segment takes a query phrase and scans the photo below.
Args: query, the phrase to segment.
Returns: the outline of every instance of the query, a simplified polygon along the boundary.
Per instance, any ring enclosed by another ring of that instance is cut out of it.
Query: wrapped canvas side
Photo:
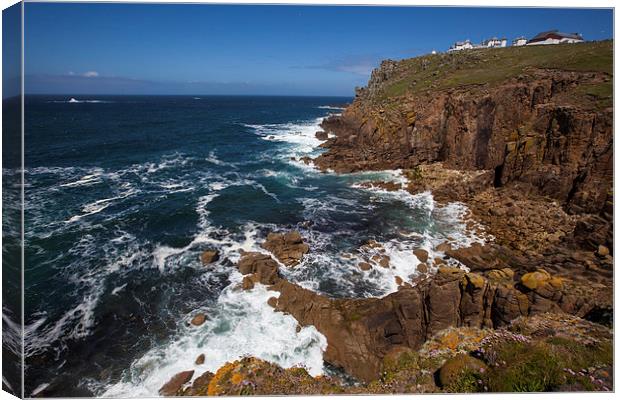
[[[2,389],[18,397],[23,397],[23,275],[22,271],[23,263],[23,147],[22,124],[23,118],[22,98],[22,50],[23,4],[20,2],[4,10],[2,14],[2,56],[3,60],[2,119]]]

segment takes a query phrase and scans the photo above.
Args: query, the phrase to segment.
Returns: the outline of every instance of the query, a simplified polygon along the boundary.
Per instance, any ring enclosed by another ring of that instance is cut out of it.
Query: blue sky
[[[352,95],[355,86],[366,85],[371,69],[385,58],[407,58],[437,50],[444,51],[456,40],[470,39],[476,42],[492,36],[505,36],[510,40],[519,35],[530,37],[541,31],[553,29],[581,33],[588,40],[612,38],[613,15],[611,10],[577,9],[372,7],[306,6],[276,6],[161,4],[92,4],[26,3],[25,32],[26,93],[99,94],[224,94]]]

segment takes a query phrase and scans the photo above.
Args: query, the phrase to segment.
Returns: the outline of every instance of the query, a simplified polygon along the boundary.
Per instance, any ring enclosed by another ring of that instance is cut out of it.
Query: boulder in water
[[[413,251],[413,253],[418,259],[421,263],[425,263],[428,259],[428,253],[426,250],[422,249],[417,249]]]
[[[218,260],[219,260],[219,251],[214,249],[212,251],[211,249],[203,252],[200,257],[201,261],[203,265],[207,265]]]
[[[292,231],[284,234],[271,232],[267,237],[266,241],[262,245],[262,247],[274,254],[278,260],[287,266],[293,266],[298,264],[306,253],[309,251],[309,246],[303,242],[303,239],[298,231]]]
[[[238,268],[241,274],[246,275],[253,274],[250,278],[252,282],[252,286],[248,280],[241,284],[247,289],[253,288],[253,283],[259,282],[266,285],[275,284],[279,277],[278,272],[278,264],[269,255],[257,252],[245,252],[242,256],[237,265]]]
[[[191,319],[190,323],[195,326],[199,326],[203,324],[206,320],[206,317],[204,313],[198,313]]]

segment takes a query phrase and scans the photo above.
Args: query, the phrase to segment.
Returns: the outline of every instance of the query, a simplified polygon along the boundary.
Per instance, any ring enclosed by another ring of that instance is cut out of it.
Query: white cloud
[[[88,71],[83,74],[84,77],[98,77],[99,75],[100,74],[96,71]]]

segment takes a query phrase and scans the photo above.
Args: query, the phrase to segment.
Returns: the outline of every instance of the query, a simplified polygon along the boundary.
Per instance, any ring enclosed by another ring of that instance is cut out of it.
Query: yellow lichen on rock
[[[521,278],[521,284],[531,290],[534,290],[548,282],[551,278],[551,276],[548,272],[543,269],[539,269],[539,270],[525,274]]]

